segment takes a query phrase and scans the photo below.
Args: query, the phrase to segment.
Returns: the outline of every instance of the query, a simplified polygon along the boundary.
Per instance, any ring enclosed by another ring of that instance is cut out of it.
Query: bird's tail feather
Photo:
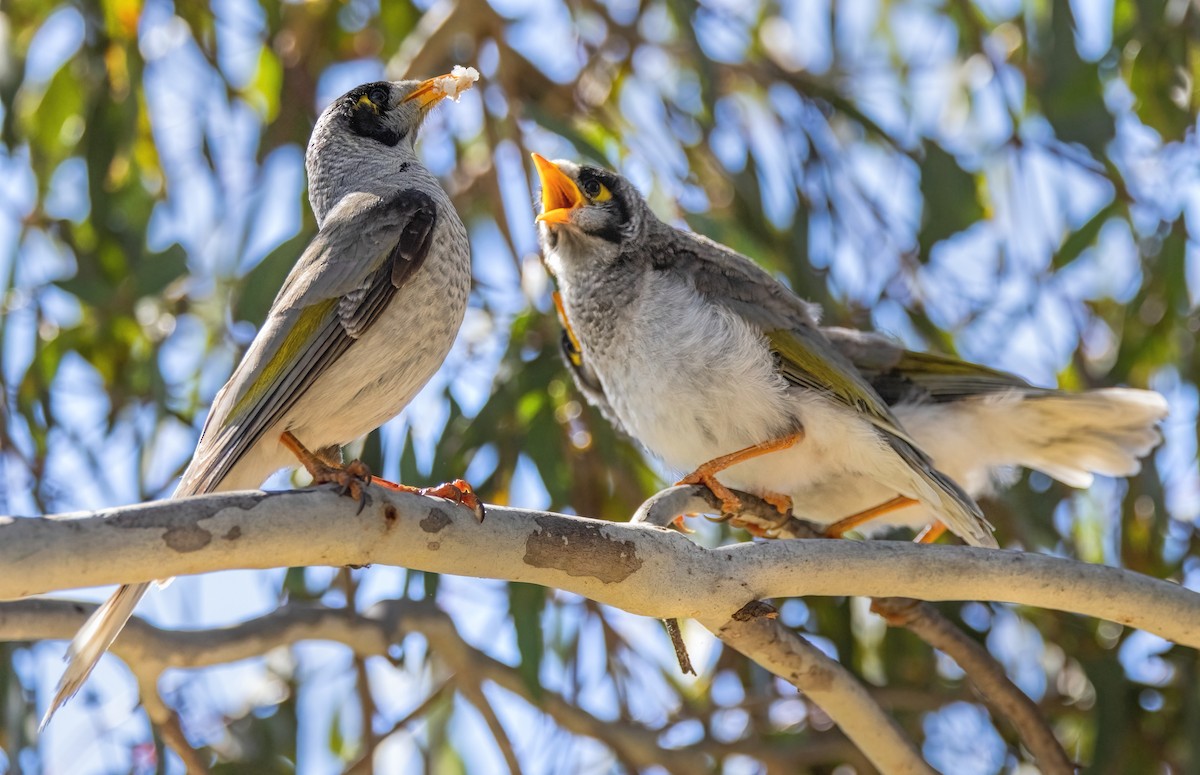
[[[91,616],[72,639],[64,659],[68,664],[58,684],[55,696],[43,717],[39,728],[44,729],[56,711],[80,689],[101,658],[129,620],[137,604],[150,588],[151,582],[120,586]],[[197,457],[189,465],[172,497],[176,498],[199,494],[218,489],[232,489],[241,482],[230,477],[220,483],[224,488],[208,487],[195,472],[201,470],[206,463]],[[164,588],[173,579],[165,579],[153,583]]]
[[[83,626],[71,641],[65,658],[68,664],[57,686],[56,693],[41,722],[39,729],[44,729],[56,710],[79,690],[103,655],[127,622],[138,602],[151,586],[149,581],[137,584],[122,586],[90,616]]]
[[[910,485],[899,489],[909,491],[913,497],[925,503],[950,531],[971,545],[994,548],[998,545],[992,533],[993,529],[972,497],[950,478],[935,468],[926,455],[903,439],[886,433],[891,445],[907,468],[906,472]]]
[[[1083,488],[1091,485],[1094,474],[1118,477],[1132,476],[1140,471],[1142,458],[1162,440],[1158,425],[1168,414],[1168,406],[1163,396],[1153,391],[1121,388],[1111,388],[1073,394],[1051,393],[1028,396],[1004,413],[1003,421],[1014,440],[1013,458],[1015,463],[1041,472],[1071,486]]]

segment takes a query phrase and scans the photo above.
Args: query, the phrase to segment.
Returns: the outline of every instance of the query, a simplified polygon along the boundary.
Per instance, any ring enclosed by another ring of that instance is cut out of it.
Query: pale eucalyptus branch
[[[798,634],[781,624],[773,615],[773,609],[761,603],[750,603],[730,618],[714,617],[703,618],[699,621],[726,644],[803,691],[808,698],[828,715],[880,771],[892,775],[933,775],[933,770],[925,763],[917,749],[905,736],[896,721],[886,714],[857,679],[840,664],[826,655]]]
[[[1004,669],[988,651],[965,634],[929,603],[906,598],[878,597],[872,600],[872,609],[892,625],[905,627],[927,643],[955,660],[992,709],[1008,720],[1016,729],[1040,768],[1047,775],[1069,775],[1076,770],[1037,705],[1009,679]],[[634,521],[663,526],[670,524],[680,515],[695,511],[720,510],[721,502],[708,488],[697,486],[677,486],[662,491],[645,502],[634,515]],[[818,526],[792,517],[782,518],[772,505],[748,493],[738,493],[743,502],[743,510],[731,521],[757,534],[779,538],[809,538],[821,535]]]
[[[238,568],[385,563],[425,571],[535,583],[569,591],[633,613],[660,618],[689,617],[720,630],[749,600],[813,595],[902,596],[928,600],[1002,601],[1078,613],[1140,628],[1186,646],[1200,646],[1200,596],[1182,587],[1125,570],[1041,555],[955,546],[926,546],[884,541],[787,540],[704,549],[677,532],[647,525],[611,523],[538,511],[492,507],[481,525],[470,511],[439,500],[371,488],[371,502],[359,514],[355,504],[327,490],[233,493],[151,503],[100,512],[37,518],[0,518],[0,600],[57,590]],[[247,639],[231,643],[215,633],[186,633],[188,648],[170,649],[171,632],[158,637],[170,666],[183,667],[207,636],[213,641],[202,649],[205,665],[246,657]],[[872,740],[854,738],[868,756],[877,759]],[[785,659],[785,654],[756,654],[755,659]]]
[[[52,591],[231,569],[260,569],[289,566],[390,564],[424,571],[533,583],[569,591],[643,616],[700,618],[737,610],[753,599],[805,596],[901,596],[927,600],[971,600],[1005,602],[1083,614],[1145,630],[1182,645],[1200,648],[1200,595],[1176,584],[1126,570],[1044,555],[970,547],[882,541],[787,540],[704,549],[675,531],[644,525],[616,523],[538,511],[492,506],[481,525],[470,510],[436,499],[372,488],[372,501],[358,514],[356,504],[326,489],[234,493],[161,501],[95,512],[36,518],[0,518],[0,599],[14,599]]]

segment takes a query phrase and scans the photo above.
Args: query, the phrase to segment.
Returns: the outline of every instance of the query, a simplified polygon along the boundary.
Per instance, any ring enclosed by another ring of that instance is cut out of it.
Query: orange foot
[[[370,498],[365,489],[371,482],[373,477],[366,465],[359,460],[355,460],[344,466],[332,463],[307,449],[290,431],[285,431],[280,438],[281,443],[295,455],[312,477],[314,485],[334,483],[341,495],[351,497],[359,503],[357,513],[361,513]]]
[[[732,515],[740,513],[742,505],[741,500],[731,490],[716,479],[715,474],[705,471],[705,465],[677,482],[676,485],[701,485],[708,488],[721,502],[722,514]]]
[[[704,485],[720,500],[724,514],[738,514],[741,510],[741,501],[731,490],[716,479],[716,474],[730,467],[749,459],[791,447],[804,438],[804,430],[798,430],[792,434],[748,447],[716,458],[703,464],[690,474],[679,481],[676,485]],[[792,504],[791,497],[776,493],[767,493],[760,496],[784,515],[789,514]]]
[[[791,512],[793,505],[793,501],[790,496],[783,494],[771,492],[767,492],[759,496],[765,501],[771,505],[782,515],[786,517]]]
[[[692,534],[696,532],[686,526],[685,521],[686,518],[698,516],[694,511],[689,513],[676,515],[670,523],[671,526],[684,533],[688,534]]]
[[[433,487],[419,488],[383,480],[375,480],[379,486],[397,491],[441,498],[466,507],[472,510],[477,520],[482,523],[485,515],[484,506],[471,486],[465,480],[457,479],[452,482],[438,485]]]

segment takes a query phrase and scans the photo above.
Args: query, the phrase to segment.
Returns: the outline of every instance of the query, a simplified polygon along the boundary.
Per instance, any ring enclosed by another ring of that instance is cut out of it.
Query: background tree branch
[[[846,735],[856,743],[873,764],[883,772],[899,775],[932,775],[933,771],[924,761],[916,747],[907,739],[897,723],[869,696],[865,687],[839,663],[827,656],[801,636],[785,627],[771,614],[757,609],[770,607],[754,601],[726,619],[716,616],[699,620],[725,643],[801,690],[836,722]]]
[[[881,614],[891,626],[904,626],[931,646],[940,650],[955,661],[994,710],[1010,721],[1016,728],[1044,775],[1071,775],[1077,768],[1067,755],[1035,703],[1010,680],[1001,665],[978,643],[970,638],[928,603],[904,598],[877,598],[872,601],[872,611]]]
[[[1048,775],[1069,775],[1075,768],[1035,703],[1009,679],[1003,667],[986,649],[966,635],[929,603],[905,598],[877,597],[872,600],[871,610],[883,616],[890,625],[905,627],[931,646],[950,656],[967,675],[995,712],[1004,716],[1019,732],[1021,739],[1033,755],[1040,769]],[[686,513],[720,509],[722,503],[708,488],[697,486],[675,486],[657,493],[638,509],[632,521],[665,527]],[[775,507],[748,493],[739,493],[744,512],[730,517],[731,521],[755,534],[784,539],[821,537],[820,527],[792,517],[781,519]],[[754,625],[761,630],[781,627],[777,622],[759,622]],[[718,631],[723,640],[746,654],[746,650],[726,638],[723,628]]]
[[[334,642],[347,646],[357,658],[388,656],[390,648],[411,633],[421,633],[451,676],[379,740],[386,738],[427,710],[447,690],[470,686],[468,698],[485,706],[480,699],[483,682],[490,683],[526,700],[571,732],[600,740],[613,749],[624,762],[639,768],[657,766],[678,773],[702,772],[711,767],[707,757],[752,752],[735,745],[703,744],[675,750],[665,759],[657,733],[633,722],[599,719],[554,692],[544,691],[536,697],[517,670],[475,649],[462,638],[449,616],[427,601],[391,600],[373,605],[365,612],[289,603],[264,617],[216,630],[173,630],[158,628],[135,616],[111,649],[137,676],[148,715],[192,772],[206,772],[205,756],[189,746],[173,712],[159,700],[155,686],[158,676],[167,668],[201,668],[257,657],[279,647],[310,640]],[[9,640],[69,640],[95,606],[64,600],[32,599],[0,603],[0,637]],[[820,762],[844,757],[847,752],[836,743],[811,751],[795,749],[759,752],[779,762]],[[366,773],[369,765],[361,759],[350,766],[347,773]]]

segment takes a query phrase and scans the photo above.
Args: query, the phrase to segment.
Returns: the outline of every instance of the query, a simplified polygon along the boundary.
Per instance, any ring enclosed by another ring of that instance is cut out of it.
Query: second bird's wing
[[[817,324],[819,308],[799,298],[750,259],[702,236],[678,232],[683,237],[664,264],[688,277],[698,292],[709,301],[726,307],[762,331],[780,360],[779,369],[792,384],[821,393],[863,414],[872,424],[898,438],[913,443],[887,405],[850,360],[829,342]],[[668,255],[667,251],[655,251],[655,255]]]
[[[824,327],[822,332],[834,347],[849,360],[891,406],[901,403],[941,403],[1017,391],[1023,394],[1059,394],[1057,390],[1035,387],[1016,375],[951,357],[908,350],[892,339],[881,334],[834,327]]]
[[[233,375],[214,400],[195,455],[177,491],[177,495],[212,492],[240,459],[377,319],[396,292],[419,267],[429,253],[437,217],[436,203],[426,193],[407,189],[387,199],[363,194],[349,194],[331,211],[323,226],[287,277],[262,326]]]
[[[683,238],[653,249],[651,254],[665,257],[654,264],[657,270],[681,272],[708,301],[725,306],[762,331],[779,360],[779,371],[791,384],[817,392],[857,412],[874,425],[915,476],[915,487],[924,491],[922,496],[955,533],[974,544],[995,545],[989,529],[977,504],[961,487],[934,467],[930,459],[910,437],[885,402],[849,358],[831,344],[817,324],[817,308],[799,298],[750,259],[701,236],[678,232]]]

